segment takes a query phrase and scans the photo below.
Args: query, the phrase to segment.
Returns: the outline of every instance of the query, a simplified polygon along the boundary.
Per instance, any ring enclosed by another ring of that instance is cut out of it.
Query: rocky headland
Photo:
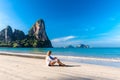
[[[11,26],[8,26],[4,29],[0,31],[0,47],[35,47],[40,48],[38,47],[43,48],[51,48],[52,46],[51,42],[48,37],[45,29],[45,24],[43,19],[38,19],[40,20],[36,21],[28,32],[28,33],[26,36],[25,33],[23,31],[15,29],[14,31],[13,31]]]

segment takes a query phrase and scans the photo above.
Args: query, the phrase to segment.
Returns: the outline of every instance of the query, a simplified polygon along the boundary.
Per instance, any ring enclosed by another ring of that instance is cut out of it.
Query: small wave
[[[0,51],[0,53],[5,53],[10,54],[15,53],[20,54],[24,54],[20,52],[10,52],[4,51]],[[30,54],[28,53],[23,53],[26,54]]]
[[[77,56],[62,56],[62,55],[53,55],[53,56],[56,56],[59,57],[60,59],[63,59],[69,61],[70,60],[76,61],[77,60],[78,61],[84,60],[84,61],[86,60],[86,61],[107,61],[107,62],[120,62],[120,58],[78,57]],[[16,52],[7,52],[7,51],[0,51],[0,53],[7,53],[7,54],[16,53]],[[17,54],[29,54],[30,55],[33,55],[29,53],[20,53],[20,52],[17,52]],[[40,55],[40,54],[36,54],[36,55]],[[42,52],[41,53],[42,54]],[[40,52],[39,52],[40,53]],[[34,55],[35,55],[35,54]]]
[[[102,58],[90,57],[79,57],[71,56],[67,56],[55,55],[58,57],[62,59],[75,60],[86,60],[91,61],[89,60],[94,61],[102,61],[115,62],[120,62],[120,58]]]

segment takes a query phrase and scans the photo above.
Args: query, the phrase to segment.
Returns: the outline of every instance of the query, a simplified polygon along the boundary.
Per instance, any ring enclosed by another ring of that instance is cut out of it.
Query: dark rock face
[[[13,39],[13,32],[11,27],[9,26],[8,26],[0,32],[0,41],[7,43],[7,42],[11,42]]]
[[[13,35],[13,40],[21,40],[25,38],[25,36],[24,32],[19,30],[15,29]]]
[[[43,20],[41,19],[37,21],[32,27],[29,32],[30,37],[31,36],[35,36],[36,38],[37,39],[43,41],[49,40],[45,30],[45,25]]]
[[[19,30],[15,29],[13,33],[11,26],[10,28],[10,26],[8,26],[4,29],[1,31],[0,32],[0,47],[31,47],[46,48],[52,48],[52,46],[51,42],[48,37],[45,30],[45,24],[43,20],[41,19],[39,20],[33,25],[28,34],[29,35],[25,35],[24,32]]]
[[[29,31],[28,35],[30,36],[34,36],[38,41],[42,41],[42,44],[44,44],[44,47],[52,47],[52,45],[46,33],[45,28],[45,24],[43,20],[41,19],[37,21],[32,27]],[[40,47],[40,44],[39,45]]]

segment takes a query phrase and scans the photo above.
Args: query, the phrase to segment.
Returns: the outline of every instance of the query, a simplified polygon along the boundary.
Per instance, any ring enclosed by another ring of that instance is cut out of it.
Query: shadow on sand
[[[67,65],[63,66],[55,65],[53,66],[49,66],[52,67],[81,67],[81,65]]]

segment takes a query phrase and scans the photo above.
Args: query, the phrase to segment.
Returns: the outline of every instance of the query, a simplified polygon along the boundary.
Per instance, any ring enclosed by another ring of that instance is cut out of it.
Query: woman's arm
[[[52,60],[56,59],[54,57],[50,56],[48,57]]]

